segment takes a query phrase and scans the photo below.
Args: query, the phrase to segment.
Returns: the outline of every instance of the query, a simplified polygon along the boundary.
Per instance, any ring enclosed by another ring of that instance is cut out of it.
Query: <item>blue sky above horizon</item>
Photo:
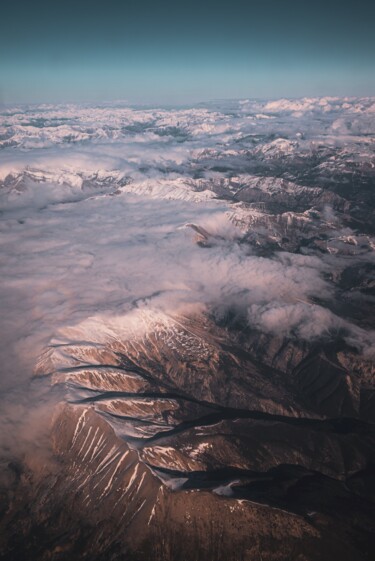
[[[269,98],[332,95],[375,95],[375,35],[372,30],[375,19],[375,3],[364,0],[352,2],[334,0],[303,2],[294,0],[259,2],[236,0],[232,2],[192,0],[188,3],[117,0],[81,2],[69,0],[52,2],[20,0],[3,6],[0,24],[0,101],[8,104],[26,102],[94,101],[125,99],[132,103],[186,103],[222,98],[265,97]]]

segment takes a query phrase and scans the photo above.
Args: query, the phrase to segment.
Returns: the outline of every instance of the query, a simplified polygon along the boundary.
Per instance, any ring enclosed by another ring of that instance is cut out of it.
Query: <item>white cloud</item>
[[[0,242],[2,288],[0,295],[0,353],[3,369],[1,388],[11,388],[28,380],[38,356],[49,341],[62,330],[91,321],[107,321],[113,326],[126,320],[136,301],[169,313],[187,308],[238,306],[244,312],[252,326],[273,333],[311,339],[344,330],[347,341],[368,353],[373,345],[373,334],[360,329],[321,306],[311,303],[316,298],[327,301],[334,298],[333,287],[323,276],[344,265],[337,259],[283,252],[261,258],[246,245],[240,243],[242,234],[228,218],[247,219],[247,228],[258,228],[264,214],[261,208],[236,207],[227,201],[215,199],[209,183],[223,178],[223,186],[228,185],[226,166],[238,169],[253,162],[259,145],[271,158],[276,150],[292,156],[297,149],[308,151],[322,132],[330,129],[329,146],[340,144],[341,121],[336,121],[342,99],[271,102],[243,102],[235,114],[202,108],[183,110],[134,110],[127,108],[41,107],[2,115],[1,127],[0,178],[1,231]],[[305,113],[313,109],[323,115],[322,121],[293,116],[292,121],[259,118],[263,111]],[[345,116],[366,114],[373,105],[373,100],[346,100]],[[195,243],[196,232],[186,224],[201,226],[213,243],[203,249]],[[285,140],[285,135],[296,136],[303,121],[307,139]],[[369,150],[354,138],[353,150]],[[272,192],[272,178],[267,181],[267,191]],[[297,188],[293,182],[277,188]],[[323,218],[332,219],[328,206]],[[268,138],[274,132],[279,139]]]

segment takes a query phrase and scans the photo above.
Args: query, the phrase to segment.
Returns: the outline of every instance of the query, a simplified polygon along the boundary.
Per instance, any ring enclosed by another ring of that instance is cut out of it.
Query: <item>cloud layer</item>
[[[37,359],[47,344],[64,329],[86,323],[90,317],[104,326],[124,322],[134,307],[145,306],[172,314],[193,306],[223,314],[228,307],[239,309],[251,327],[268,333],[305,340],[343,337],[361,352],[373,353],[374,334],[335,309],[336,288],[333,281],[348,264],[374,262],[372,237],[368,234],[361,235],[341,223],[342,217],[330,205],[346,210],[345,201],[336,194],[327,199],[325,185],[331,173],[360,173],[364,182],[371,176],[375,150],[367,135],[374,127],[374,99],[331,99],[261,102],[248,101],[175,110],[116,107],[43,106],[11,109],[2,114],[0,164],[1,241],[0,246],[2,269],[0,348],[2,368],[1,388],[10,392],[27,386]],[[307,211],[274,211],[275,205],[293,205],[299,197]],[[305,250],[294,241],[316,237],[316,244]],[[288,181],[275,179],[276,174],[288,176]],[[278,251],[263,249],[278,243]],[[306,171],[313,173],[307,182]]]

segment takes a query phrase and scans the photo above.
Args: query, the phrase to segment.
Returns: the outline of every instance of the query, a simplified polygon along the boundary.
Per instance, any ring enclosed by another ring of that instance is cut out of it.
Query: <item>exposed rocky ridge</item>
[[[276,340],[272,357],[270,341],[258,342],[258,354],[268,348],[269,362],[278,363],[278,370],[268,365],[266,357],[259,364],[235,343],[238,333],[218,326],[204,316],[174,318],[138,309],[128,321],[133,326],[129,340],[113,340],[95,346],[85,325],[71,333],[82,343],[53,344],[39,360],[37,375],[48,376],[53,384],[67,385],[69,405],[60,405],[55,411],[52,432],[52,461],[36,472],[23,472],[18,483],[27,495],[18,493],[2,522],[8,533],[18,533],[4,551],[4,559],[16,559],[22,554],[38,559],[57,558],[123,559],[187,560],[252,559],[329,559],[333,550],[347,560],[366,559],[366,533],[372,531],[369,478],[375,458],[375,431],[362,414],[362,378],[342,366],[332,349],[325,352],[296,346],[290,341],[282,343],[287,352],[281,353]],[[353,532],[353,544],[349,548],[340,542],[345,532]],[[44,521],[48,521],[48,535],[43,532]],[[32,537],[33,532],[41,537],[37,544]],[[357,529],[348,530],[355,518]],[[337,522],[337,506],[340,502],[340,518]],[[25,512],[25,503],[33,506]]]

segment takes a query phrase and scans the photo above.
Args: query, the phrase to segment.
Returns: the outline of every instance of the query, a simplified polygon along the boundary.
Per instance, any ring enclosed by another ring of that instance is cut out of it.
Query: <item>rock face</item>
[[[51,431],[51,462],[36,471],[28,467],[28,459],[14,484],[15,497],[1,523],[10,538],[3,559],[33,558],[38,559],[113,559],[198,560],[307,559],[328,559],[339,551],[342,559],[370,559],[369,540],[373,527],[369,463],[375,461],[375,430],[362,413],[362,380],[344,368],[335,349],[292,349],[297,357],[293,365],[279,356],[276,368],[256,359],[238,343],[244,334],[216,324],[208,316],[174,317],[139,309],[123,321],[134,327],[128,330],[129,339],[94,342],[90,323],[75,329],[76,342],[52,345],[38,362],[37,376],[47,376],[51,383],[66,388],[68,402],[55,408]]]
[[[3,320],[0,353],[12,392],[6,404],[0,444],[0,558],[9,561],[333,561],[370,561],[375,547],[375,462],[374,165],[374,104],[372,99],[334,100],[211,103],[188,109],[133,109],[122,107],[47,107],[4,113],[4,132],[0,139],[1,254],[5,262],[0,307]]]

